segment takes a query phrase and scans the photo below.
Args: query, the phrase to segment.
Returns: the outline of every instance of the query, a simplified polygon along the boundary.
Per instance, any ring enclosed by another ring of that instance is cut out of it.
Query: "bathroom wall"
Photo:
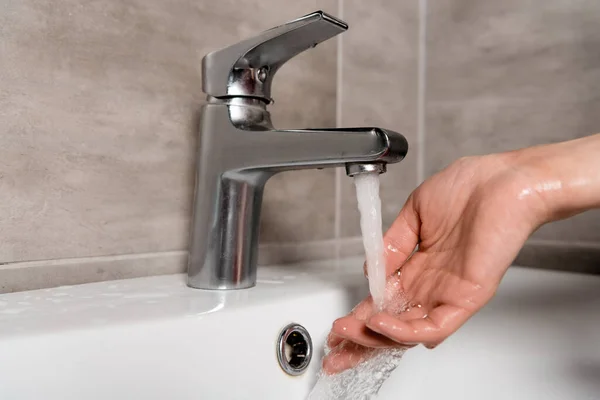
[[[388,226],[414,186],[461,156],[477,155],[566,140],[600,132],[600,23],[600,2],[591,0],[503,1],[452,0],[434,1],[421,0],[409,1],[378,0],[367,3],[345,0],[343,4],[343,17],[349,21],[352,30],[342,40],[341,124],[383,124],[405,133],[411,145],[409,157],[400,165],[391,167],[383,182],[384,218]],[[600,211],[592,211],[567,220],[546,225],[534,234],[516,260],[519,264],[559,269],[600,272]],[[359,234],[354,199],[350,195],[352,187],[345,181],[343,192],[349,194],[342,199],[342,235],[350,236]]]
[[[572,138],[600,131],[599,97],[600,89],[600,3],[590,0],[506,1],[444,0],[373,0],[369,2],[345,0],[265,0],[177,1],[0,0],[0,221],[0,292],[184,271],[191,206],[199,108],[204,100],[200,83],[200,60],[205,53],[319,8],[348,21],[350,31],[299,56],[280,71],[275,81],[273,119],[279,127],[383,126],[405,133],[410,145],[409,156],[382,176],[383,223],[388,227],[416,185],[460,156],[486,153]],[[261,229],[261,264],[362,254],[353,184],[341,170],[287,172],[273,178],[266,187]],[[595,272],[600,271],[600,212],[591,212],[569,220],[545,226],[534,235],[516,261],[521,264]]]
[[[73,0],[0,0],[0,249],[0,292],[65,284],[184,271],[191,209],[199,108],[204,100],[200,79],[200,60],[206,53],[320,8],[336,14],[337,0],[290,1],[272,0],[221,1]],[[267,184],[261,233],[263,263],[281,262],[332,255],[331,245],[323,245],[334,238],[335,198],[335,170],[290,172],[274,178]],[[336,123],[337,44],[334,39],[302,55],[281,70],[274,84],[273,122],[282,127],[333,127]]]

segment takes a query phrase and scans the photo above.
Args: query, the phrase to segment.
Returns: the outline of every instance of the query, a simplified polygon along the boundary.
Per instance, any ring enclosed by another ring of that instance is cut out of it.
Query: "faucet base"
[[[248,289],[252,288],[256,286],[256,276],[251,282],[246,284],[240,285],[236,284],[234,285],[228,284],[224,284],[219,286],[205,285],[201,281],[199,285],[190,278],[188,278],[187,282],[187,286],[194,289],[204,290],[211,291],[227,291]]]
[[[214,179],[205,179],[199,182],[196,201],[201,202],[210,202],[209,207],[202,205],[197,210],[213,210],[207,215],[194,215],[194,225],[198,228],[193,230],[192,243],[188,265],[188,286],[199,289],[218,290],[229,290],[249,288],[255,286],[257,269],[259,221],[264,184],[270,174],[264,173],[245,173],[225,174]],[[203,195],[207,193],[216,193],[215,197]],[[210,227],[207,232],[206,226]]]

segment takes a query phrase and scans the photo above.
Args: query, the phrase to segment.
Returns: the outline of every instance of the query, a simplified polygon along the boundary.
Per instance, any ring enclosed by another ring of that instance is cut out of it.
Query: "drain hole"
[[[282,369],[287,373],[291,375],[299,375],[305,371],[311,361],[312,353],[312,344],[310,336],[305,328],[298,324],[291,324],[282,330],[279,337],[277,349],[278,351],[278,360]]]
[[[290,334],[285,342],[285,350],[286,358],[291,367],[296,368],[301,368],[306,362],[306,358],[308,351],[308,344],[305,338],[302,334],[297,331],[295,331]]]

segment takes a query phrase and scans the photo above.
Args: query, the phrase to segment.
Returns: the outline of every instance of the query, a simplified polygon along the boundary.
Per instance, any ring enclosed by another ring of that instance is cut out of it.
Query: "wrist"
[[[508,153],[514,168],[524,177],[523,184],[518,196],[523,200],[531,203],[531,207],[536,210],[540,225],[552,221],[566,218],[592,208],[600,207],[600,134],[560,143],[532,147]]]
[[[549,189],[551,185],[543,185],[547,180],[544,176],[544,169],[539,167],[530,152],[531,148],[514,151],[493,155],[498,158],[504,167],[503,171],[499,176],[499,184],[497,189],[509,203],[514,218],[518,218],[525,222],[530,234],[542,225],[550,221],[554,212],[554,201],[549,190],[539,190],[543,188]]]

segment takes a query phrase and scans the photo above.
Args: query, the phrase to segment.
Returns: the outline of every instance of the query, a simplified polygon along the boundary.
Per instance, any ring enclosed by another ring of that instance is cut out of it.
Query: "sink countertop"
[[[346,313],[367,294],[368,284],[362,273],[363,258],[336,260],[259,268],[259,279],[256,288],[228,292],[195,290],[186,287],[184,274],[104,282],[0,295],[0,358],[8,362],[0,363],[0,398],[64,400],[140,398],[151,399],[281,399],[304,399],[314,382],[324,341],[333,320]],[[600,398],[600,276],[511,267],[493,300],[433,352],[420,346],[410,350],[380,392],[380,399],[396,399],[398,394],[411,399],[528,399],[579,400]],[[278,334],[290,322],[303,324],[313,338],[315,357],[305,375],[292,378],[280,370],[274,351]]]
[[[87,328],[160,319],[171,319],[205,315],[219,311],[235,310],[241,307],[251,307],[284,296],[305,296],[333,289],[344,290],[349,287],[366,288],[366,281],[362,280],[362,258],[319,261],[281,266],[259,267],[257,284],[254,288],[236,291],[209,291],[192,289],[186,286],[186,274],[177,274],[92,283],[12,293],[0,295],[0,338],[17,335],[38,334],[60,330]]]
[[[186,286],[184,273],[59,287],[0,295],[0,338],[14,335],[37,334],[58,329],[64,330],[122,323],[140,322],[151,319],[169,319],[202,315],[256,305],[284,296],[305,296],[333,289],[340,290],[350,287],[363,291],[367,288],[366,280],[362,278],[363,259],[358,257],[344,259],[309,262],[283,266],[259,267],[257,287],[238,291],[208,291],[191,289]],[[549,308],[556,307],[577,306],[588,301],[600,301],[600,276],[512,267],[507,273],[494,300],[488,307],[527,307],[541,303]]]

